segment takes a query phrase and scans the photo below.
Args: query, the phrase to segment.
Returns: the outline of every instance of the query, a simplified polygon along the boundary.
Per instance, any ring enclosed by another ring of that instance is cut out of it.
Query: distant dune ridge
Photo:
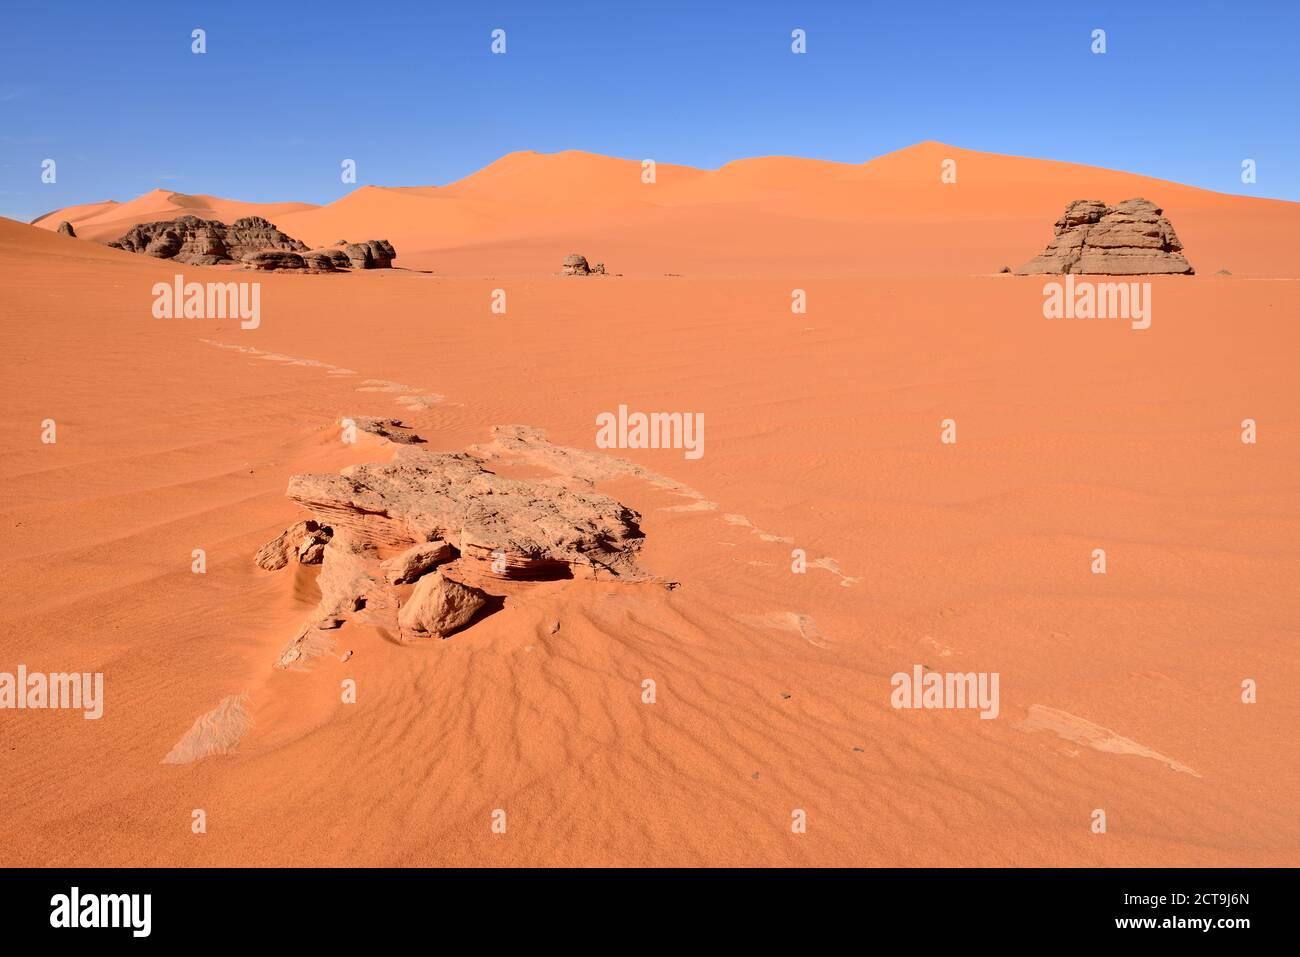
[[[186,194],[164,189],[155,189],[127,202],[109,201],[74,206],[38,217],[31,223],[44,228],[54,228],[60,218],[70,221],[80,237],[105,242],[116,239],[137,224],[192,215],[200,219],[215,219],[230,223],[249,215],[273,220],[279,215],[317,208],[309,203],[249,203],[210,196]]]
[[[248,215],[262,216],[314,248],[331,246],[339,236],[384,236],[402,251],[404,266],[452,275],[549,275],[569,249],[597,249],[626,276],[699,275],[966,275],[995,273],[1004,262],[1024,263],[1043,247],[1044,227],[1079,196],[1148,196],[1163,210],[1196,260],[1209,269],[1231,268],[1235,275],[1295,276],[1300,264],[1287,246],[1300,224],[1300,204],[1227,195],[1132,174],[1060,162],[978,152],[929,141],[857,165],[786,157],[743,158],[712,171],[658,162],[655,183],[642,183],[640,162],[579,152],[510,154],[458,182],[440,187],[360,187],[325,206],[297,203],[257,204],[156,190],[126,203],[106,202],[52,211],[34,223],[48,230],[67,219],[83,239],[115,240],[134,224],[186,213],[227,222]],[[942,182],[943,161],[953,160],[956,182]],[[1250,264],[1233,261],[1241,249],[1254,249]]]

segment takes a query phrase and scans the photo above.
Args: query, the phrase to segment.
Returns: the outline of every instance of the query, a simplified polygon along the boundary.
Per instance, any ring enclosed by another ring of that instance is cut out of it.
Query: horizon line
[[[703,173],[717,173],[737,164],[766,160],[788,160],[858,169],[883,159],[927,147],[938,147],[986,156],[1071,166],[1138,177],[1224,197],[1296,204],[1300,200],[1268,195],[1254,195],[1218,190],[1139,172],[1064,159],[975,149],[932,139],[926,139],[855,162],[792,154],[774,153],[735,157],[715,167],[655,160],[656,164]],[[508,151],[465,175],[446,182],[396,184],[362,183],[335,199],[322,203],[291,199],[267,200],[242,200],[218,193],[186,190],[156,186],[122,200],[113,198],[66,203],[26,221],[5,215],[14,221],[32,225],[72,206],[114,203],[123,205],[153,193],[166,193],[170,195],[197,196],[255,204],[295,202],[318,208],[325,208],[368,188],[391,190],[416,189],[446,189],[467,181],[507,159],[518,156],[557,157],[573,154],[620,162],[641,163],[652,157],[635,158],[572,147],[560,150],[546,151],[525,148]]]

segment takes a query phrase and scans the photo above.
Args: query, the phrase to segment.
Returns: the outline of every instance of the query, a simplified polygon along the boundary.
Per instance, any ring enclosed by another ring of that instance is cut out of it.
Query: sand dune
[[[1235,275],[1299,277],[1300,267],[1290,243],[1300,226],[1300,212],[1294,203],[1229,196],[1141,176],[1067,163],[998,155],[927,142],[858,165],[784,157],[743,159],[709,171],[661,163],[654,184],[643,183],[641,162],[572,151],[556,154],[514,153],[447,187],[360,187],[332,204],[249,204],[156,191],[80,220],[67,211],[51,213],[36,223],[52,230],[65,217],[88,239],[113,239],[133,223],[188,212],[214,219],[262,214],[288,233],[315,246],[379,235],[396,244],[402,266],[453,275],[546,275],[557,271],[563,255],[575,249],[629,276],[754,276],[792,274],[823,276],[985,275],[1026,261],[1051,238],[1051,224],[1069,201],[1085,197],[1114,202],[1141,195],[1164,207],[1202,273],[1228,268]],[[957,182],[942,183],[939,169],[946,158],[956,161]]]
[[[412,191],[364,188],[335,204],[282,217],[279,226],[314,243],[360,234],[385,235],[404,254],[403,264],[453,274],[535,274],[555,271],[570,246],[629,275],[766,275],[786,273],[863,276],[985,274],[1022,263],[1051,237],[1050,225],[1072,198],[1097,198],[1112,202],[1143,195],[1164,206],[1204,272],[1228,268],[1236,274],[1300,276],[1287,240],[1300,225],[1296,204],[1231,197],[1144,177],[1076,165],[982,153],[934,143],[925,143],[858,165],[779,157],[740,160],[713,171],[659,165],[654,185],[642,184],[640,163],[573,152],[551,155],[516,153],[453,185]],[[940,182],[940,164],[948,157],[957,161],[957,183]]]
[[[135,224],[173,219],[187,214],[204,219],[214,219],[229,223],[246,216],[260,216],[274,220],[295,213],[316,208],[313,204],[294,202],[270,203],[250,203],[204,195],[190,195],[162,189],[156,189],[123,203],[110,201],[55,210],[33,221],[34,225],[54,231],[63,220],[71,222],[78,237],[105,242],[118,239]]]
[[[1114,172],[923,145],[858,166],[779,158],[741,161],[711,172],[661,166],[655,187],[640,184],[638,163],[579,154],[516,154],[450,187],[361,188],[332,204],[268,217],[308,243],[381,234],[434,274],[256,275],[184,266],[186,278],[261,281],[262,322],[153,319],[150,291],[175,265],[52,234],[61,213],[32,226],[0,219],[0,345],[6,358],[0,491],[8,601],[0,615],[0,665],[105,673],[104,717],[38,711],[2,717],[0,859],[3,864],[1225,865],[1293,863],[1300,845],[1300,773],[1294,765],[1296,576],[1300,573],[1300,432],[1294,371],[1300,292],[1292,250],[1297,204],[1235,198]],[[407,647],[358,620],[334,631],[332,648],[301,672],[273,668],[286,640],[320,601],[315,565],[262,571],[252,554],[303,514],[284,493],[292,477],[388,460],[396,446],[339,442],[339,416],[402,417],[436,452],[473,450],[504,476],[594,489],[641,514],[643,583],[576,579],[497,582],[501,607],[448,640]],[[1152,328],[1042,318],[1042,279],[985,275],[1038,253],[1068,199],[1137,196],[1163,204],[1199,275],[1155,278]],[[914,668],[1001,673],[1001,718],[890,707],[890,675]],[[593,419],[618,405],[705,413],[708,451],[598,449]],[[236,212],[231,201],[157,194],[85,213],[82,236],[175,208]],[[579,280],[551,276],[573,248],[626,275]],[[958,184],[939,184],[937,162],[958,158]],[[790,314],[792,286],[808,290],[808,314]],[[940,445],[940,421],[957,420],[959,443]],[[1259,421],[1257,445],[1239,441],[1244,417]],[[1108,574],[1088,570],[1095,547],[1108,550]],[[1242,680],[1259,682],[1259,704],[1241,703]],[[509,292],[506,316],[489,311],[495,288]],[[58,422],[58,443],[40,443],[44,419]],[[1095,808],[1106,809],[1108,834],[1091,833]],[[208,833],[191,832],[193,809],[206,811]],[[791,833],[793,811],[807,812],[807,834]],[[807,572],[792,573],[793,549],[806,551]]]

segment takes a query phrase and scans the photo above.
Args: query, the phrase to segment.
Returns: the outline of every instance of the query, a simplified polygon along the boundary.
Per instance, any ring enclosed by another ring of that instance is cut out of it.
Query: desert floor
[[[1043,319],[1042,279],[995,275],[1041,250],[1064,199],[1091,194],[1064,175],[1003,223],[976,222],[972,211],[917,224],[892,207],[869,233],[883,267],[852,269],[843,231],[802,223],[795,236],[824,237],[825,256],[782,267],[773,235],[746,241],[743,223],[766,209],[728,193],[714,203],[741,209],[729,242],[683,235],[675,277],[670,213],[641,210],[644,243],[547,238],[550,221],[495,245],[428,246],[398,270],[337,276],[266,275],[176,266],[0,219],[2,386],[0,668],[105,673],[103,719],[56,711],[0,712],[0,865],[1275,865],[1300,863],[1300,771],[1295,760],[1300,527],[1300,388],[1296,376],[1300,282],[1274,246],[1295,205],[1218,198],[1167,204],[1199,275],[1153,279],[1153,325]],[[581,581],[503,584],[504,608],[446,641],[406,648],[351,622],[337,632],[339,655],[301,672],[271,666],[315,600],[314,568],[257,569],[253,551],[302,515],[283,493],[289,477],[391,456],[393,446],[338,442],[340,415],[398,416],[441,451],[490,442],[493,426],[528,424],[559,445],[594,453],[594,417],[623,403],[635,410],[704,412],[706,454],[690,461],[678,449],[612,452],[682,487],[625,475],[598,487],[643,514],[643,566],[680,586]],[[261,281],[262,324],[152,318],[150,287],[180,271],[188,278]],[[914,667],[1001,674],[1001,714],[892,709],[890,675]],[[161,762],[200,715],[243,693],[253,722],[234,752],[180,765]],[[626,275],[578,279],[546,275],[572,247]],[[321,223],[310,242],[383,234],[364,220]],[[902,257],[929,244],[953,254],[928,270]],[[1090,573],[1092,549],[1107,550],[1108,574]],[[793,288],[807,290],[807,315],[790,313]],[[1258,421],[1258,444],[1241,442],[1242,419]],[[39,442],[44,419],[57,420],[57,444]],[[939,443],[945,418],[957,421],[957,444]],[[1241,702],[1242,680],[1258,682],[1258,704]],[[506,316],[489,310],[496,288],[508,291]],[[190,572],[194,548],[207,551],[207,574]],[[339,701],[343,679],[356,680],[357,703]],[[794,548],[808,554],[807,573],[791,573]],[[290,209],[277,225],[328,213]],[[191,833],[193,810],[206,812],[207,834]],[[1091,832],[1093,810],[1106,811],[1107,834]],[[791,832],[793,810],[806,811],[807,833]],[[508,813],[506,834],[491,831],[495,809]],[[623,236],[613,221],[590,235]]]

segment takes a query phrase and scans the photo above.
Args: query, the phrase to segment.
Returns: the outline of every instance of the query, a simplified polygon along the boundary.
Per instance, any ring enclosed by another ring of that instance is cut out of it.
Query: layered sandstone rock
[[[351,268],[351,261],[342,250],[334,247],[326,247],[307,251],[302,254],[304,260],[312,270],[323,272],[345,270]]]
[[[553,482],[504,478],[492,472],[476,457],[461,453],[434,453],[404,444],[390,462],[350,466],[338,474],[298,475],[290,481],[287,495],[313,515],[312,521],[297,523],[258,553],[262,567],[282,567],[296,548],[300,557],[315,550],[312,530],[330,529],[332,537],[321,546],[320,603],[279,656],[278,667],[301,667],[333,647],[330,633],[349,619],[381,627],[404,643],[447,634],[465,626],[491,601],[491,595],[474,585],[497,580],[536,580],[574,575],[631,581],[647,580],[635,561],[642,539],[639,514],[606,496]],[[404,586],[416,586],[403,600]]]
[[[129,251],[195,265],[214,265],[240,261],[252,254],[269,250],[297,253],[308,249],[304,243],[285,234],[264,218],[255,216],[242,218],[229,225],[213,220],[203,220],[191,214],[176,219],[135,225],[120,239],[108,245]],[[303,268],[300,258],[298,268]]]
[[[264,271],[275,271],[284,270],[301,271],[307,268],[306,262],[302,256],[294,252],[279,250],[264,250],[248,254],[243,257],[243,262],[253,269]]]
[[[68,221],[63,221],[58,224],[57,231],[58,234],[67,236],[71,238],[76,238],[76,234],[72,224]]]
[[[1019,275],[1074,273],[1108,275],[1191,274],[1195,271],[1182,254],[1182,245],[1161,208],[1142,198],[1124,200],[1113,208],[1095,200],[1072,201],[1055,224],[1055,236],[1044,252],[1016,270]]]
[[[481,572],[507,578],[539,578],[580,572],[591,577],[635,577],[639,572],[635,559],[642,540],[639,514],[606,496],[546,482],[505,478],[488,471],[478,459],[463,453],[435,453],[405,445],[390,462],[350,466],[338,474],[294,476],[286,493],[320,522],[375,547],[404,550],[415,544],[440,540],[457,549],[463,559],[482,564]]]
[[[342,240],[336,247],[310,249],[302,242],[285,234],[267,220],[257,216],[241,218],[231,225],[187,215],[171,220],[136,225],[120,239],[108,244],[113,247],[193,265],[218,265],[238,262],[256,270],[271,271],[286,270],[325,273],[351,269],[391,268],[396,252],[388,240],[371,240],[364,243],[348,244]]]
[[[301,254],[305,270],[312,273],[331,273],[339,270],[332,258],[317,250],[310,250]]]
[[[440,540],[416,544],[399,555],[380,563],[388,581],[394,584],[408,584],[416,581],[429,570],[454,558],[455,550],[447,543]]]

